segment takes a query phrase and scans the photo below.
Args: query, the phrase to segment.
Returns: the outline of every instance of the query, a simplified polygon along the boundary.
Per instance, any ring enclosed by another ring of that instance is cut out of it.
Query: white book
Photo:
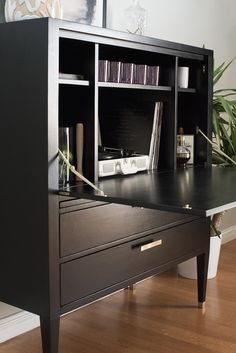
[[[63,79],[74,80],[78,80],[78,76],[77,74],[63,73],[59,73],[59,79]]]
[[[153,124],[151,138],[150,142],[149,157],[149,164],[148,169],[151,170],[153,165],[154,148],[155,144],[156,132],[157,127],[158,109],[159,102],[155,102],[155,107],[154,111]]]
[[[155,105],[153,121],[153,126],[150,144],[149,157],[149,170],[157,169],[158,165],[159,154],[160,144],[161,132],[162,118],[163,102],[156,102]]]
[[[84,138],[84,127],[82,123],[77,123],[76,126],[76,151],[77,167],[77,171],[81,174],[83,174],[83,156]],[[77,176],[77,180],[81,180],[78,178]]]
[[[163,103],[161,102],[159,102],[158,116],[157,121],[156,138],[154,149],[153,167],[153,169],[157,169],[158,168],[159,154],[160,147],[161,131],[162,119]]]

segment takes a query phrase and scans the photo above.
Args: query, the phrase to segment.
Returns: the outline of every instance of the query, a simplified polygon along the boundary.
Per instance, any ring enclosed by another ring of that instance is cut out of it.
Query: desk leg
[[[126,290],[135,291],[136,287],[136,284],[131,284],[133,285],[129,285],[129,286],[125,288]]]
[[[58,353],[59,345],[59,333],[60,317],[59,317],[55,319],[51,319],[48,317],[44,317],[40,316],[40,320],[41,330],[42,341],[43,353]]]
[[[209,251],[198,256],[197,257],[197,272],[198,280],[197,278],[198,288],[198,300],[199,308],[204,308],[205,304],[206,293],[207,281],[208,265],[209,255]]]

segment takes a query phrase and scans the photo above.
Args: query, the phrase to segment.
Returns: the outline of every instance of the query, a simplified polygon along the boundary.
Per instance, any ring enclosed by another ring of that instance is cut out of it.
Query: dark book
[[[111,61],[110,64],[110,70],[109,81],[112,82],[119,83],[121,79],[121,67],[122,63],[120,62]]]
[[[128,84],[134,83],[134,77],[135,67],[136,65],[132,63],[121,63],[121,71],[120,82],[125,83],[130,83]]]
[[[99,81],[102,82],[108,82],[110,79],[110,62],[107,60],[99,60]]]
[[[149,85],[157,86],[159,83],[159,66],[147,66],[146,79],[146,84]]]
[[[139,64],[137,65],[135,65],[134,76],[134,83],[139,84],[145,85],[146,84],[147,70],[147,65]]]

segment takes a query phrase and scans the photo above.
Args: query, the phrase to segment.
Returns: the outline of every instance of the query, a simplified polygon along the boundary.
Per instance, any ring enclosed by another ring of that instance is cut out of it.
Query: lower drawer
[[[188,223],[151,235],[111,248],[83,257],[61,265],[61,306],[82,298],[108,287],[143,273],[170,261],[177,259],[195,250],[203,248],[209,239],[209,229],[205,218]]]

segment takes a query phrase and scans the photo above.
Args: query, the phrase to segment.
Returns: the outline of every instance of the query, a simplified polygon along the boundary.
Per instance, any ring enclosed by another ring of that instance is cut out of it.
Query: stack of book
[[[117,61],[99,60],[99,81],[103,82],[126,83],[131,84],[152,85],[157,86],[159,83],[159,66],[151,66],[142,64],[126,63],[121,62]]]

